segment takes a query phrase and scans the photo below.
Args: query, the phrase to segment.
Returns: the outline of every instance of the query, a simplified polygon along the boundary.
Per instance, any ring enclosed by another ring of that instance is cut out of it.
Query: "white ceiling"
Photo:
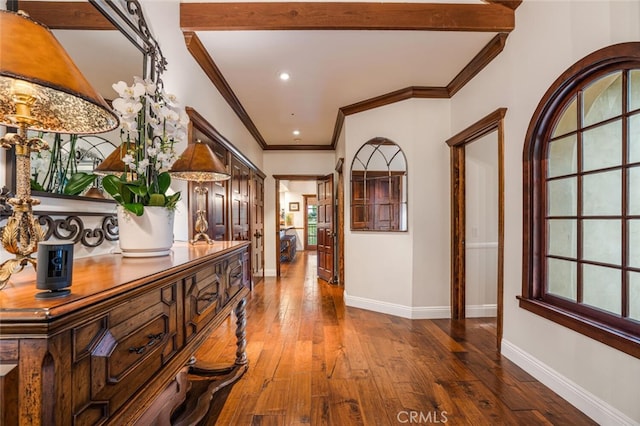
[[[411,87],[426,87],[445,88],[498,33],[485,30],[477,32],[462,31],[390,30],[230,30],[196,30],[197,36],[258,132],[257,143],[265,142],[269,148],[280,145],[295,149],[296,145],[330,147],[340,108]],[[140,54],[116,31],[53,30],[55,34],[87,77],[107,100],[116,96],[110,85],[120,80],[128,81],[141,70]],[[456,3],[484,4],[509,0],[457,0]],[[283,71],[290,73],[291,79],[283,83],[277,76]],[[449,3],[455,0],[432,0],[432,3]],[[169,59],[169,67],[179,67]],[[300,136],[293,135],[293,130],[300,130]],[[249,132],[256,134],[248,123]]]
[[[497,33],[487,32],[383,31],[362,30],[354,31],[308,30],[304,31],[198,31],[197,35],[268,145],[330,145],[339,108],[411,86],[445,87]],[[278,77],[283,70],[291,74],[290,80],[283,82]],[[294,129],[301,131],[299,137],[292,134]]]

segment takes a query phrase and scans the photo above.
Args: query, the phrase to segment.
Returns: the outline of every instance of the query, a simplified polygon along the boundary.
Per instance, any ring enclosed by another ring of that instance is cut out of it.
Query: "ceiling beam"
[[[18,8],[28,13],[31,18],[36,21],[45,25],[52,30],[56,29],[65,30],[115,30],[113,24],[98,10],[90,3],[86,1],[82,2],[78,1],[67,2],[55,1],[24,1],[22,0],[18,2]]]
[[[405,3],[315,2],[289,2],[275,3],[253,2],[240,2],[238,3],[180,3],[180,25],[183,31],[240,30],[411,30],[454,31],[509,32],[513,30],[515,25],[515,11],[500,4]]]
[[[513,10],[517,9],[522,3],[522,0],[483,0],[487,3],[490,3],[502,5],[502,6],[507,7]]]

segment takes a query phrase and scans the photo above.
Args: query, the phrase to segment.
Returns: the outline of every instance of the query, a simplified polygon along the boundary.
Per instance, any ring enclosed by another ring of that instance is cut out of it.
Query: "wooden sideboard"
[[[211,245],[191,245],[176,243],[170,256],[147,258],[124,258],[119,255],[103,255],[74,260],[71,296],[48,300],[35,299],[35,271],[27,270],[13,276],[11,282],[0,293],[0,424],[49,425],[133,424],[140,418],[153,418],[157,398],[165,394],[180,372],[193,362],[192,356],[211,331],[227,318],[231,311],[235,309],[238,345],[234,367],[242,373],[247,369],[244,309],[250,281],[250,242],[221,241]]]

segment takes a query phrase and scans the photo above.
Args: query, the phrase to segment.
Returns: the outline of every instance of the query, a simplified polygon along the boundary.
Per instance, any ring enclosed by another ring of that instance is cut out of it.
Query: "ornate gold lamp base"
[[[197,233],[190,242],[192,245],[201,240],[205,240],[208,244],[212,244],[215,242],[207,235],[208,227],[208,222],[206,219],[206,210],[205,203],[206,195],[208,191],[206,187],[199,186],[195,188],[197,208],[196,215],[196,219],[194,229]]]
[[[15,258],[9,259],[4,262],[0,266],[0,290],[4,287],[12,275],[21,271],[29,263],[36,267],[36,259],[30,256],[37,250],[37,243],[43,239],[44,234],[37,220],[31,213],[31,205],[34,200],[29,200],[25,203],[19,203],[24,200],[15,199],[11,199],[10,202],[14,207],[14,212],[7,222],[2,233],[2,244],[5,250],[10,253],[15,255]],[[24,211],[20,210],[24,207]]]
[[[44,234],[37,220],[32,213],[32,206],[39,204],[39,200],[32,199],[30,195],[30,157],[31,151],[38,151],[42,149],[48,149],[46,142],[38,138],[26,139],[26,121],[20,125],[19,134],[11,133],[0,139],[0,145],[5,148],[15,146],[16,156],[16,197],[8,199],[8,204],[12,206],[13,212],[9,218],[2,232],[2,244],[5,250],[15,256],[15,258],[7,260],[0,265],[0,290],[4,287],[12,275],[21,271],[29,263],[36,267],[36,260],[30,256],[37,251],[38,243],[44,238]]]

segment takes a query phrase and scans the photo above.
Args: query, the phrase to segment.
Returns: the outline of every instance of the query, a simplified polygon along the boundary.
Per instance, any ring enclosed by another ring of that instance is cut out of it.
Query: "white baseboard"
[[[354,296],[349,296],[345,290],[344,295],[345,306],[359,308],[381,313],[393,315],[405,318],[411,318],[411,314],[410,310],[407,306],[386,302]]]
[[[510,342],[503,338],[501,348],[502,354],[534,377],[602,426],[638,426],[640,422],[635,421],[609,404],[578,385]]]
[[[264,273],[265,277],[276,277],[277,275],[276,269],[264,269]]]
[[[381,313],[397,316],[410,319],[429,319],[450,318],[450,307],[446,306],[424,307],[414,307],[360,297],[348,295],[345,290],[344,295],[345,306],[347,306],[359,308]]]
[[[349,296],[345,290],[344,297],[345,305],[349,306],[397,316],[410,319],[440,319],[451,318],[451,310],[449,306],[435,306],[413,307],[354,296]],[[489,304],[485,305],[470,305],[466,306],[466,315],[468,318],[489,317],[493,317],[497,316],[497,308],[495,304]]]
[[[485,304],[483,305],[467,305],[465,308],[465,313],[467,318],[493,317],[497,316],[497,304]]]

